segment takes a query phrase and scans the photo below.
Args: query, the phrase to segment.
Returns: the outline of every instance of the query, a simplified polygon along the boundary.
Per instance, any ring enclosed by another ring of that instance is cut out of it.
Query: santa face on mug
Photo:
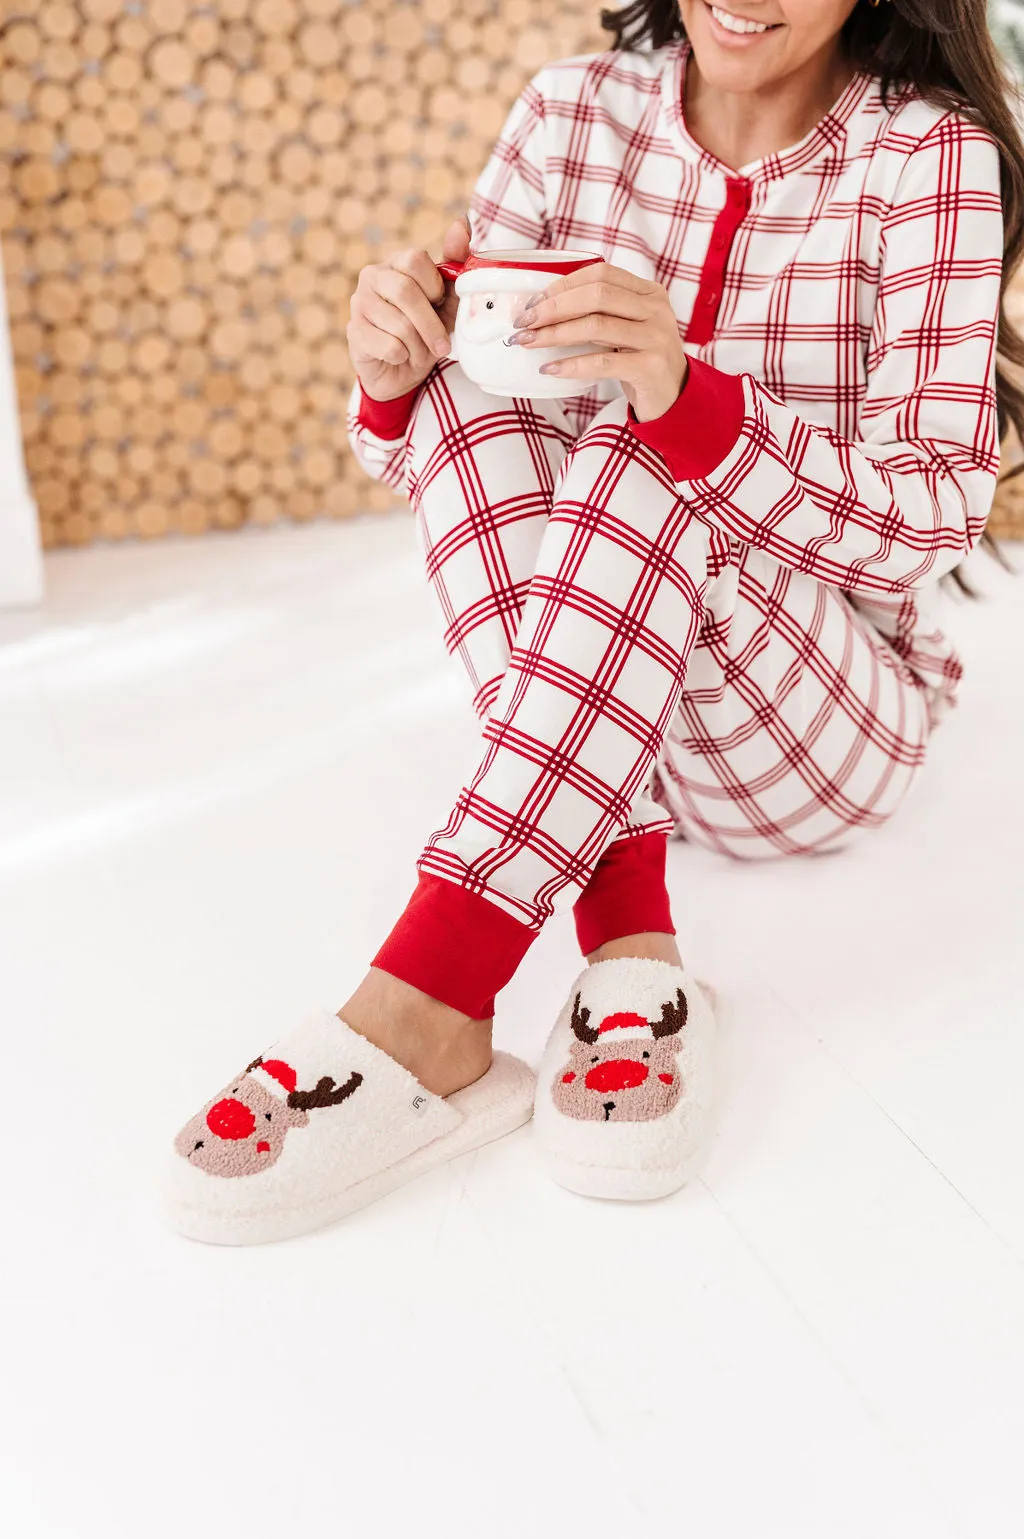
[[[512,346],[510,337],[514,329],[514,318],[532,297],[533,291],[491,292],[470,293],[461,303],[465,313],[463,324],[465,340],[474,344],[504,339],[504,346]]]

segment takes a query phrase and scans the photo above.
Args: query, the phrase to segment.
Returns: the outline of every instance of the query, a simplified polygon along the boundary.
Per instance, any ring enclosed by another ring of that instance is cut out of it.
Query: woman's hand
[[[626,270],[604,262],[594,263],[550,282],[544,292],[546,296],[515,317],[516,327],[530,327],[518,333],[525,346],[546,347],[588,342],[608,346],[608,352],[578,355],[543,365],[541,371],[584,381],[606,377],[618,378],[638,420],[646,421],[662,415],[674,404],[685,382],[688,367],[676,319],[663,285],[640,278]]]
[[[394,253],[383,262],[362,268],[352,297],[346,335],[350,357],[361,385],[374,400],[385,401],[401,396],[424,381],[439,360],[450,352],[449,334],[453,328],[459,302],[452,281],[446,280],[425,250],[413,249]],[[459,216],[448,229],[443,242],[442,260],[465,261],[469,250],[470,228],[467,216]]]

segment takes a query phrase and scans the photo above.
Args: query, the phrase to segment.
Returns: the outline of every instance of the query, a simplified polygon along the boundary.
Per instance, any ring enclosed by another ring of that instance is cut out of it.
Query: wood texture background
[[[443,232],[465,205],[513,100],[532,73],[549,60],[607,47],[592,0],[258,0],[0,0],[0,221],[26,460],[47,547],[131,536],[153,537],[391,508],[403,500],[362,473],[348,447],[343,411],[354,379],[343,332],[360,268],[405,245],[423,246],[438,259]],[[1024,535],[1024,484],[999,507],[999,526]]]

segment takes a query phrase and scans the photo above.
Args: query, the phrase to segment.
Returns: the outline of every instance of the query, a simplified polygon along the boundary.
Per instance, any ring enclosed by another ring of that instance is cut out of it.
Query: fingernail
[[[433,349],[438,356],[445,356],[449,350],[449,344],[447,339],[437,339],[433,345]]]
[[[546,297],[543,291],[532,296],[527,302],[524,308],[527,310],[531,309]]]

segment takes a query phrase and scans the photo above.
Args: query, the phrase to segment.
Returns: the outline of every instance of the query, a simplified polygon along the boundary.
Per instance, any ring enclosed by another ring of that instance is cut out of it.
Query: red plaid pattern
[[[521,842],[473,861],[481,892],[499,869],[505,906],[528,923],[540,923],[565,885],[582,885],[611,837],[673,829],[739,856],[796,853],[836,842],[854,827],[878,824],[896,807],[922,758],[929,728],[928,697],[914,674],[840,592],[723,536],[691,513],[658,454],[632,441],[622,399],[608,404],[577,440],[559,401],[495,402],[448,362],[433,374],[417,412],[409,460],[409,490],[430,577],[444,617],[446,646],[466,668],[487,745],[475,778],[463,793],[448,825],[431,840],[421,868],[474,887],[461,868],[470,824],[482,850],[496,833]]]
[[[540,70],[518,99],[473,195],[474,249],[528,245],[584,247],[667,286],[694,364],[677,403],[656,422],[637,423],[616,381],[601,381],[561,403],[485,396],[448,360],[402,402],[372,403],[355,384],[347,418],[354,450],[369,473],[406,492],[414,506],[450,649],[464,661],[484,725],[481,764],[419,860],[418,945],[435,947],[444,919],[485,958],[468,993],[444,977],[428,990],[473,1010],[515,970],[517,921],[524,948],[547,916],[576,899],[613,841],[669,827],[730,854],[765,855],[823,848],[890,816],[922,764],[929,728],[954,696],[960,663],[924,614],[921,591],[975,544],[989,511],[998,463],[993,370],[1002,242],[997,151],[985,133],[905,92],[885,110],[872,77],[856,76],[830,113],[800,144],[732,174],[688,137],[681,106],[687,46],[677,43],[651,54],[576,57]],[[401,922],[381,955],[411,982],[423,977],[409,925]]]
[[[914,674],[839,591],[724,536],[692,511],[657,451],[635,441],[620,398],[602,409],[578,438],[558,401],[497,399],[477,389],[451,360],[435,369],[419,401],[405,465],[428,571],[444,617],[446,645],[464,664],[483,725],[480,766],[420,856],[421,888],[375,963],[474,1015],[484,1016],[547,916],[577,901],[607,851],[623,840],[670,829],[729,853],[758,856],[823,848],[884,821],[900,803],[923,759],[929,730],[928,698]]]

